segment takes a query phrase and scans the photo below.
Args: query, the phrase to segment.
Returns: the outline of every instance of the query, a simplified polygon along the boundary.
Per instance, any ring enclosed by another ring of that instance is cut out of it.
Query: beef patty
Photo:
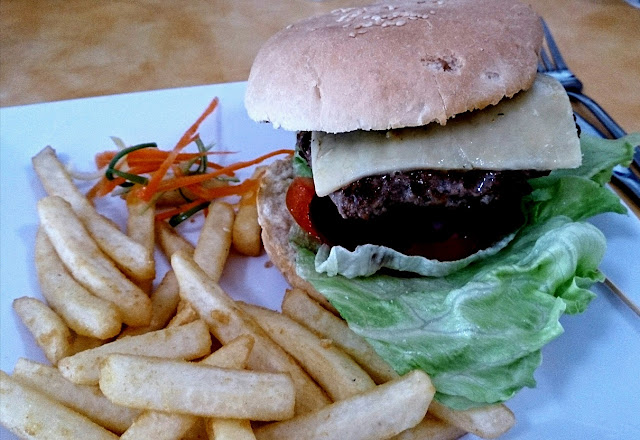
[[[412,170],[364,177],[332,193],[328,196],[344,219],[354,219],[371,220],[397,208],[404,209],[411,207],[428,207],[466,210],[517,203],[531,190],[527,180],[545,173],[531,170],[507,170],[503,171],[475,170]],[[297,148],[300,155],[311,166],[310,140],[311,132],[298,132]]]
[[[419,255],[443,261],[460,259],[491,246],[523,224],[524,218],[521,207],[522,198],[532,190],[526,180],[546,173],[532,170],[509,170],[505,171],[487,170],[411,170],[362,178],[324,197],[315,196],[310,205],[309,217],[326,243],[352,249],[359,245],[368,243],[387,246],[409,255]],[[297,152],[311,167],[310,132],[299,132],[297,140]]]

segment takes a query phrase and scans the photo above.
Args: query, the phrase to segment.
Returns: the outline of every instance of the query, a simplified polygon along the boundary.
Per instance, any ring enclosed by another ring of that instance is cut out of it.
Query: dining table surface
[[[261,45],[272,35],[289,24],[305,17],[339,8],[370,4],[373,0],[214,0],[164,1],[158,0],[106,1],[71,0],[61,1],[39,0],[1,0],[0,5],[0,107],[6,107],[97,96],[247,80],[253,60]],[[584,92],[598,102],[626,131],[640,131],[640,10],[621,0],[528,0],[533,9],[547,21],[567,63],[584,84]]]

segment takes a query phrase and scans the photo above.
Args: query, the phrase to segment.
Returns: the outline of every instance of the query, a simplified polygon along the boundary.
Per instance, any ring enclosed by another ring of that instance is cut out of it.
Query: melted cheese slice
[[[581,164],[581,152],[570,102],[561,84],[554,79],[544,75],[539,75],[530,89],[489,108],[460,115],[443,126],[437,124],[385,131],[358,131],[334,134],[319,132],[312,132],[311,153],[314,181],[317,194],[322,197],[365,176],[418,169],[487,169],[491,170],[522,169],[548,170],[560,168],[575,168]]]

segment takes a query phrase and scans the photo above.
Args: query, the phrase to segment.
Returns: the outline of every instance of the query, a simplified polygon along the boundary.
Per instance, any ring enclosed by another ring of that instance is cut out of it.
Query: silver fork
[[[548,52],[543,45],[539,58],[538,70],[557,79],[563,85],[569,96],[584,105],[610,133],[610,137],[617,138],[623,137],[626,133],[595,101],[582,94],[583,86],[582,82],[576,77],[566,64],[546,22],[542,19],[545,41]]]
[[[583,86],[581,82],[567,66],[555,41],[545,21],[541,19],[543,27],[546,47],[543,45],[539,56],[538,71],[544,73],[557,79],[564,87],[569,97],[583,105],[591,114],[609,133],[604,133],[582,118],[579,125],[586,125],[603,136],[617,139],[627,134],[595,101],[582,93]],[[640,177],[633,172],[633,168],[640,170],[640,146],[636,146],[634,150],[633,165],[632,169],[617,165],[613,171],[612,182],[626,194],[636,206],[640,207]]]

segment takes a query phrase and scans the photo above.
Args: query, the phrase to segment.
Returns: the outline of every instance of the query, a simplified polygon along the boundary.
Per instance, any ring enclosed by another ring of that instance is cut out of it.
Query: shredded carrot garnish
[[[169,151],[148,148],[139,150],[133,151],[126,156],[127,163],[131,165],[138,163],[155,163],[160,164],[167,158],[170,153]],[[178,162],[197,159],[206,156],[226,154],[231,154],[234,152],[226,151],[209,151],[204,153],[181,153],[177,155],[176,160]],[[96,154],[95,160],[97,168],[103,168],[109,164],[109,163],[118,152],[116,151],[107,151]]]
[[[198,130],[202,123],[218,106],[218,98],[214,98],[204,111],[182,136],[172,150],[168,151],[158,149],[155,143],[139,144],[129,147],[117,138],[119,150],[99,152],[95,157],[96,167],[105,170],[105,175],[86,193],[89,199],[108,195],[119,186],[123,186],[125,191],[133,192],[142,200],[153,204],[164,192],[176,191],[180,193],[185,202],[179,206],[159,212],[155,215],[158,221],[168,220],[173,227],[198,212],[207,211],[208,204],[215,199],[232,196],[239,196],[248,203],[255,199],[261,176],[257,171],[251,178],[240,181],[235,177],[237,171],[250,167],[278,155],[293,155],[294,150],[280,149],[246,161],[241,161],[227,165],[221,165],[210,161],[209,156],[216,154],[230,154],[230,151],[210,151],[200,138]],[[199,152],[191,153],[181,151],[192,143],[196,144]],[[214,179],[220,180],[217,185]]]
[[[115,151],[105,151],[100,153],[96,154],[95,158],[95,162],[98,169],[101,169],[109,165],[110,162],[113,158],[117,152]]]
[[[107,179],[106,177],[102,177],[88,192],[86,196],[90,200],[99,197],[104,197],[112,191],[119,185],[125,182],[125,179],[119,178],[112,180]]]
[[[180,214],[199,205],[200,204],[206,202],[206,200],[198,199],[180,206],[160,213],[155,216],[156,220],[159,221],[167,220],[175,215]]]
[[[101,177],[99,181],[90,188],[86,195],[87,199],[89,199],[89,201],[93,201],[97,196],[98,192],[100,192],[102,187],[107,180],[105,177]]]
[[[158,186],[157,191],[162,192],[189,186],[203,182],[226,174],[235,171],[254,165],[274,156],[284,154],[293,155],[293,150],[285,149],[281,149],[266,154],[249,161],[238,162],[209,173],[192,175],[179,177],[161,182]]]
[[[171,166],[175,161],[180,151],[190,143],[191,143],[197,130],[206,117],[212,113],[217,106],[219,101],[216,96],[202,114],[191,127],[187,130],[171,152],[163,162],[157,171],[153,173],[146,187],[141,192],[142,199],[146,201],[150,201],[154,194],[158,192],[158,188],[163,178]]]
[[[158,169],[156,164],[140,164],[136,165],[130,164],[130,166],[128,170],[129,173],[136,174],[143,174],[152,172]]]
[[[133,151],[128,156],[129,160],[152,161],[164,161],[171,152],[155,149],[143,149],[141,150]],[[208,151],[203,153],[199,152],[195,153],[179,153],[176,157],[176,161],[181,161],[193,159],[205,156],[205,155],[228,154],[233,153],[228,151]]]

